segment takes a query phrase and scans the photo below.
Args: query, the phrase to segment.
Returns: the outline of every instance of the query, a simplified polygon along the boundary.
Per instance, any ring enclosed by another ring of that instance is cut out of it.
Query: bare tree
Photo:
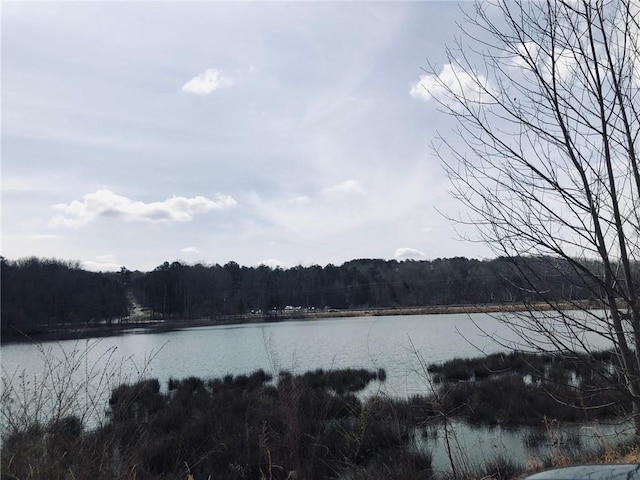
[[[592,373],[608,383],[599,383],[624,394],[631,407],[636,433],[640,435],[640,164],[638,146],[640,127],[638,92],[640,85],[640,4],[632,0],[501,1],[477,3],[465,16],[462,38],[447,50],[448,64],[441,68],[431,64],[411,94],[434,100],[455,120],[454,134],[442,132],[433,147],[443,161],[453,185],[454,194],[466,207],[466,213],[455,220],[474,226],[480,235],[474,239],[488,243],[497,255],[512,258],[526,280],[522,286],[527,298],[535,297],[552,308],[545,313],[533,308],[517,317],[503,318],[530,347],[592,362],[578,355],[609,344],[616,352],[615,372],[610,365],[591,363]],[[545,288],[545,282],[526,266],[545,261],[549,273],[567,278],[574,286],[590,291],[591,302],[556,303],[561,296],[571,301],[570,291],[560,295]]]

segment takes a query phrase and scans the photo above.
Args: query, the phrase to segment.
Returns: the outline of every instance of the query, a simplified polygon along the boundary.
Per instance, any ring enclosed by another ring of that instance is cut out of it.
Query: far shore
[[[0,339],[2,343],[23,343],[62,340],[95,338],[126,334],[133,331],[164,332],[196,327],[291,321],[372,316],[419,315],[465,314],[480,313],[500,313],[549,310],[570,310],[589,306],[575,302],[561,302],[556,304],[542,303],[529,304],[519,303],[444,305],[413,307],[389,307],[358,309],[333,309],[306,311],[280,311],[276,313],[262,314],[221,315],[213,318],[185,319],[170,319],[154,318],[148,314],[114,321],[110,324],[90,324],[57,326],[27,333],[15,330],[11,332],[3,331]]]

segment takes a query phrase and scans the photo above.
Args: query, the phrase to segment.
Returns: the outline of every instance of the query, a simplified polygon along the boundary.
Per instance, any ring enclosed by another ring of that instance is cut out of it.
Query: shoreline
[[[526,304],[522,303],[494,304],[445,305],[412,307],[379,307],[379,308],[306,311],[280,311],[275,314],[254,314],[222,315],[215,318],[185,319],[171,319],[167,320],[150,318],[139,316],[129,320],[118,321],[111,324],[72,326],[68,328],[61,327],[26,333],[17,330],[10,334],[3,332],[0,340],[0,344],[23,343],[32,343],[61,340],[75,340],[123,335],[137,331],[144,331],[148,333],[160,333],[202,326],[237,325],[256,323],[274,323],[290,321],[313,320],[331,318],[373,317],[380,316],[465,314],[484,313],[500,313],[553,310],[569,310],[588,306],[577,302],[560,302],[555,305],[546,303]]]

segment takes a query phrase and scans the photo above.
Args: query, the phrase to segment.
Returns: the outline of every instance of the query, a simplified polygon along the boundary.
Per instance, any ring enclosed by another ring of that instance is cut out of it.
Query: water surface
[[[341,318],[191,328],[163,333],[136,330],[124,335],[77,341],[55,341],[38,344],[9,344],[1,347],[3,379],[15,385],[26,385],[26,389],[48,384],[54,397],[60,382],[78,383],[86,387],[78,393],[77,406],[89,398],[96,406],[84,419],[91,425],[104,413],[109,388],[124,379],[146,376],[158,378],[164,386],[168,379],[195,376],[207,378],[248,373],[260,368],[275,374],[284,370],[300,373],[319,368],[384,368],[388,375],[385,383],[372,383],[365,395],[376,393],[403,397],[419,393],[430,393],[433,388],[426,373],[426,365],[459,357],[473,357],[507,350],[507,346],[525,349],[511,330],[489,314],[453,314],[447,315],[390,316]],[[533,451],[523,443],[528,429],[478,428],[456,421],[454,430],[458,461],[482,462],[501,455],[522,463],[534,452],[538,455],[550,450],[550,442]],[[436,469],[445,470],[449,468],[442,426],[436,427],[432,436],[418,437],[418,446],[433,452]],[[588,430],[601,440],[621,437],[624,428],[592,424]],[[593,435],[584,435],[581,427],[568,425],[564,430],[574,437],[583,436],[586,442],[593,442]],[[602,348],[608,346],[600,340]]]
[[[447,315],[389,316],[343,318],[188,328],[183,330],[161,333],[138,331],[123,335],[98,339],[57,341],[38,344],[10,344],[2,347],[2,367],[5,372],[23,370],[31,374],[41,373],[43,368],[42,349],[60,357],[73,350],[87,350],[87,363],[102,362],[106,353],[111,354],[110,361],[122,361],[135,372],[148,365],[146,372],[164,382],[170,377],[181,378],[187,376],[213,377],[234,374],[248,373],[260,368],[273,372],[288,370],[299,373],[318,368],[384,368],[387,372],[386,390],[390,393],[401,396],[422,392],[429,386],[425,384],[424,365],[457,357],[477,356],[502,350],[488,335],[494,335],[515,340],[513,334],[488,314],[454,314]]]

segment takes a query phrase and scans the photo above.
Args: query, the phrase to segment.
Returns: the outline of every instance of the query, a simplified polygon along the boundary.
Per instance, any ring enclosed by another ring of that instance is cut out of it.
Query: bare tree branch
[[[439,88],[426,93],[457,123],[453,133],[441,133],[432,146],[441,159],[453,185],[453,195],[466,207],[464,216],[455,217],[458,223],[475,226],[480,241],[487,242],[497,254],[511,259],[523,278],[521,288],[552,306],[559,293],[544,287],[544,278],[531,265],[542,262],[576,287],[589,289],[596,311],[575,302],[576,311],[556,308],[553,314],[536,311],[503,320],[524,340],[537,349],[576,358],[594,347],[586,340],[591,334],[608,339],[618,355],[619,377],[608,374],[605,367],[592,364],[593,371],[612,381],[608,388],[622,390],[631,398],[637,435],[640,431],[640,165],[637,142],[640,135],[640,9],[633,1],[536,1],[478,2],[462,24],[463,38],[445,52],[454,81],[432,64],[425,70]]]

